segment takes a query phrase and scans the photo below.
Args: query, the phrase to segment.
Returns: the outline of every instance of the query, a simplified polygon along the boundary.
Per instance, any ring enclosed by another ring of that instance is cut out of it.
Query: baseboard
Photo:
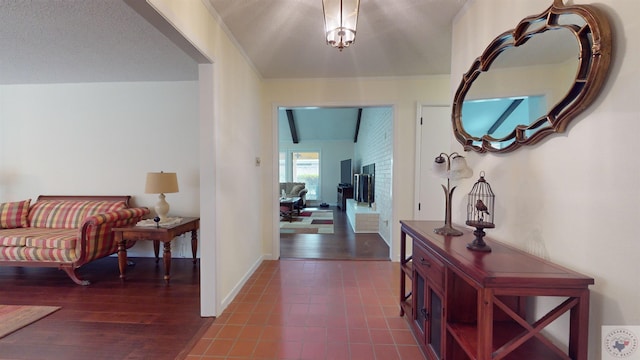
[[[258,268],[265,259],[264,255],[259,258],[249,270],[236,285],[229,294],[223,299],[221,303],[221,307],[218,313],[221,314],[235,298],[239,292]]]

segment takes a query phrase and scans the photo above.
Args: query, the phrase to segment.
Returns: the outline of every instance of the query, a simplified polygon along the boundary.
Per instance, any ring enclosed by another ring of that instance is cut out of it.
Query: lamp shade
[[[154,172],[148,172],[146,180],[145,193],[157,194],[164,193],[176,193],[179,191],[176,173]]]
[[[325,27],[326,40],[328,44],[341,50],[346,47],[349,47],[355,40],[356,31],[360,0],[323,0],[323,7]]]
[[[459,155],[452,157],[450,165],[449,177],[451,180],[455,180],[472,177],[473,171],[469,167],[464,157]]]
[[[440,156],[436,157],[432,165],[432,170],[435,175],[442,178],[447,178],[448,176],[448,164],[444,157],[442,155],[438,155]]]

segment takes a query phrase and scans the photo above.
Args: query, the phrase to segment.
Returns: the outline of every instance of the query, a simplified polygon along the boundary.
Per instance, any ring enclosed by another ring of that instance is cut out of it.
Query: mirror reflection
[[[518,124],[529,128],[537,119],[546,115],[567,93],[573,84],[578,68],[579,45],[574,35],[567,29],[560,28],[533,36],[524,46],[507,48],[493,62],[490,71],[480,73],[465,97],[462,107],[462,126],[469,135],[479,138],[485,135],[498,139],[506,138]],[[493,146],[503,147],[511,143],[496,141]],[[535,130],[526,131],[528,135]],[[550,126],[544,123],[539,126]]]
[[[564,131],[570,120],[592,102],[604,81],[610,60],[611,36],[608,21],[600,11],[590,5],[564,6],[561,0],[555,0],[553,5],[541,14],[523,19],[517,27],[496,37],[463,77],[454,99],[452,120],[456,138],[464,145],[466,150],[504,152],[511,151],[525,144],[533,144],[551,133]]]

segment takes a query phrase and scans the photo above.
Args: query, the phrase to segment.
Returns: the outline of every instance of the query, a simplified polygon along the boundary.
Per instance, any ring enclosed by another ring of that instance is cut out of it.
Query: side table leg
[[[158,264],[159,260],[159,241],[157,240],[153,240],[154,254],[155,254],[156,264]]]
[[[124,280],[126,276],[127,259],[126,242],[123,238],[121,232],[116,232],[114,235],[116,241],[118,245],[118,262],[120,274],[120,279]]]
[[[196,257],[197,253],[197,230],[192,230],[191,233],[191,245],[193,260],[193,264],[195,265],[197,261]]]
[[[165,273],[164,278],[167,283],[169,283],[170,278],[171,260],[171,243],[169,242],[164,242],[163,260],[165,269]]]

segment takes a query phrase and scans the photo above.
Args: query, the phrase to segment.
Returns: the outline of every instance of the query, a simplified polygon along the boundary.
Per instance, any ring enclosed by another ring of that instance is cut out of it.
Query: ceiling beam
[[[296,127],[295,125],[295,121],[293,113],[294,112],[290,109],[286,109],[286,112],[288,120],[290,130],[292,139],[294,144],[298,144],[299,140]]]
[[[359,131],[361,121],[362,113],[362,108],[359,108],[358,111],[356,126],[355,131],[354,139],[354,143],[358,143],[357,142]]]
[[[516,99],[512,101],[512,102],[509,106],[495,122],[489,129],[487,133],[490,135],[494,133],[504,122],[518,106],[522,103],[523,99]]]

